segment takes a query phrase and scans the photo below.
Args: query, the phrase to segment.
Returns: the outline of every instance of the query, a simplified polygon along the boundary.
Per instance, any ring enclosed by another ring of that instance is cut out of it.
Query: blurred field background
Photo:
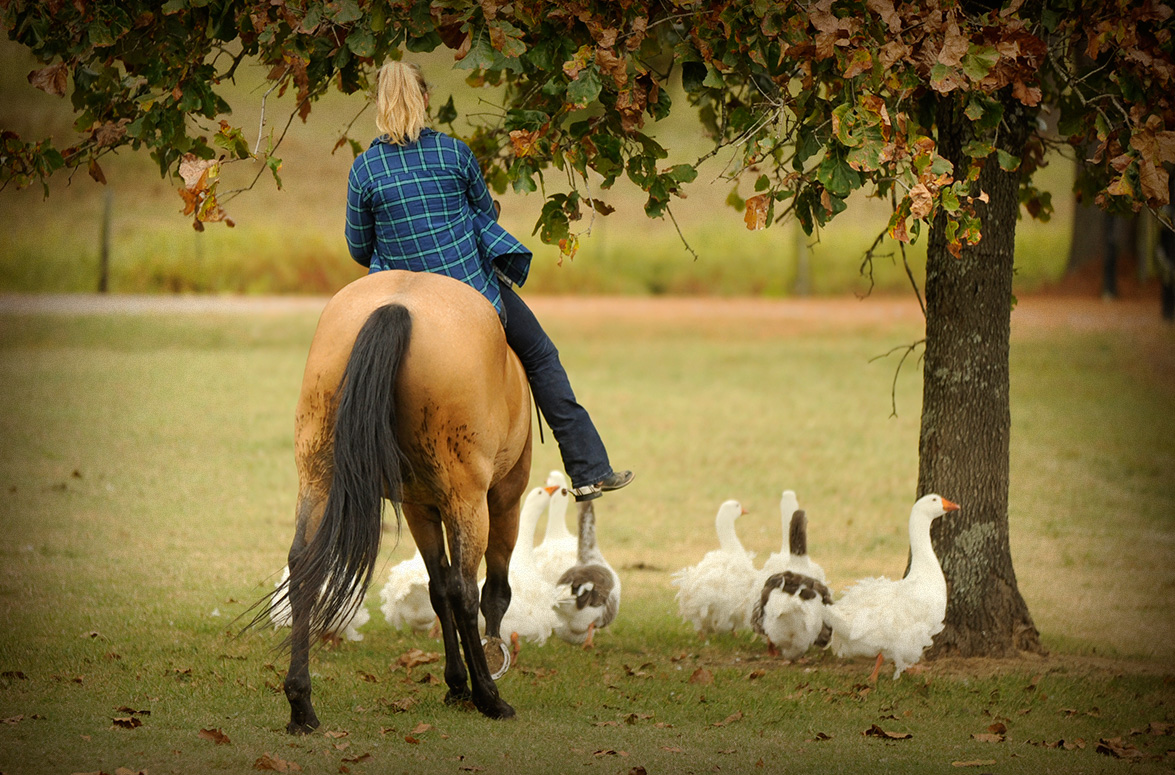
[[[283,159],[281,191],[266,170],[253,188],[225,204],[237,226],[214,225],[198,235],[183,216],[177,181],[162,178],[148,154],[124,151],[104,159],[105,188],[92,181],[84,170],[54,180],[47,200],[40,186],[0,192],[0,228],[6,236],[0,255],[0,291],[90,291],[97,288],[104,201],[111,196],[111,292],[332,293],[364,270],[349,259],[342,234],[347,173],[353,157],[349,145],[331,151],[345,132],[365,147],[377,131],[364,96],[333,93],[316,103],[307,123],[295,119],[276,154]],[[531,235],[543,199],[538,195],[503,194],[503,222],[535,252],[528,293],[654,294],[784,297],[804,293],[819,295],[866,292],[870,284],[860,274],[861,257],[889,217],[884,204],[862,199],[820,233],[809,238],[791,223],[753,233],[746,230],[740,213],[725,204],[734,184],[722,179],[730,155],[721,153],[703,164],[699,177],[672,208],[684,238],[699,257],[689,254],[670,219],[649,220],[643,213],[644,195],[623,176],[609,192],[593,191],[617,209],[610,217],[597,217],[571,262]],[[1070,242],[1072,161],[1058,158],[1040,176],[1041,187],[1053,192],[1057,212],[1048,224],[1022,220],[1017,229],[1017,293],[1056,281],[1064,272]],[[42,93],[26,84],[26,75],[36,65],[18,45],[0,41],[0,125],[30,139],[68,136],[72,121],[67,100]],[[451,54],[416,55],[433,87],[433,106],[443,104],[451,93],[460,116],[455,126],[460,134],[468,115],[499,113],[492,90],[472,89],[451,66]],[[713,148],[679,90],[674,92],[674,115],[644,128],[671,152],[666,164],[696,160]],[[256,65],[242,67],[236,84],[226,89],[234,123],[242,127],[251,144],[258,140],[264,72]],[[878,292],[897,292],[910,285],[892,244],[881,249],[873,277]],[[266,101],[264,134],[281,135],[294,105],[293,94],[275,95]],[[226,166],[221,192],[249,185],[263,165],[248,160]],[[925,237],[909,251],[916,277],[922,279]],[[549,191],[566,190],[562,174],[552,169],[545,180]],[[752,193],[749,181],[739,191],[744,198]],[[588,229],[587,217],[572,229]]]

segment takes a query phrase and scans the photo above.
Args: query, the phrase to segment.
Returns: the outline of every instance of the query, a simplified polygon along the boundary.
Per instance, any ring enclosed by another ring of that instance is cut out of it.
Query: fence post
[[[107,293],[109,289],[109,273],[112,209],[112,190],[106,186],[104,193],[102,221],[101,225],[99,267],[98,293]]]

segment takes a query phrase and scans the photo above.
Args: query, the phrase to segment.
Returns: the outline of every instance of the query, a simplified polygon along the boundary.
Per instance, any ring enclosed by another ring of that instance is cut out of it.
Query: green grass
[[[868,360],[922,335],[915,315],[885,299],[863,301],[838,320],[794,316],[795,306],[732,302],[718,312],[684,301],[641,314],[632,305],[534,301],[617,463],[638,469],[638,482],[599,505],[601,545],[625,581],[620,616],[587,653],[557,641],[526,649],[500,689],[520,713],[516,722],[499,723],[441,704],[440,661],[405,672],[396,659],[411,648],[439,652],[439,642],[390,630],[374,605],[364,641],[316,653],[312,665],[320,733],[289,739],[277,632],[237,636],[233,618],[271,587],[283,564],[293,524],[292,414],[318,305],[249,314],[33,315],[0,317],[0,515],[0,773],[248,771],[265,753],[313,772],[499,773],[596,772],[943,772],[956,762],[994,762],[962,772],[1169,772],[1172,737],[1131,733],[1174,718],[1175,638],[1169,474],[1175,461],[1172,333],[1154,320],[1107,332],[1057,323],[1014,325],[1011,533],[1018,579],[1051,656],[930,663],[922,673],[863,687],[870,665],[815,654],[793,666],[768,658],[761,643],[731,635],[699,640],[677,616],[668,576],[713,546],[713,516],[721,499],[739,497],[751,511],[738,522],[742,540],[762,557],[779,545],[778,491],[794,487],[810,516],[810,547],[838,590],[860,575],[900,573],[905,561],[904,521],[915,486],[920,379],[912,368],[896,381],[897,418],[889,417],[893,359]],[[1146,757],[1135,765],[1095,752],[1099,739],[1121,737]],[[386,533],[385,564],[408,557],[412,541]],[[536,449],[534,480],[557,464],[550,441]],[[117,727],[127,710],[150,711],[136,730]],[[1004,743],[976,740],[997,722],[1008,728]],[[198,736],[201,729],[221,729],[232,742],[220,746]],[[907,740],[864,736],[874,724]]]
[[[0,252],[0,291],[91,291],[97,288],[104,197],[112,196],[110,289],[117,292],[323,293],[333,291],[364,271],[348,257],[342,236],[346,177],[352,159],[349,149],[330,150],[364,104],[363,97],[331,94],[317,103],[307,123],[293,122],[281,147],[283,190],[265,173],[253,189],[225,203],[238,226],[213,225],[198,235],[184,218],[175,180],[163,180],[146,153],[126,150],[102,160],[108,186],[98,186],[83,172],[55,179],[47,200],[39,187],[0,191],[0,230],[7,236]],[[672,207],[685,239],[699,257],[691,256],[670,219],[650,220],[643,215],[644,195],[624,178],[608,191],[592,191],[618,209],[612,216],[596,219],[573,261],[561,260],[557,251],[531,235],[543,201],[539,195],[502,194],[503,222],[536,253],[528,288],[534,293],[572,293],[789,296],[796,293],[806,252],[808,291],[819,296],[865,290],[869,284],[858,272],[864,252],[889,219],[885,206],[863,199],[810,239],[789,223],[751,234],[744,227],[742,215],[724,204],[733,184],[720,178],[730,158],[721,153],[701,167],[699,178]],[[1060,278],[1069,252],[1071,163],[1058,159],[1041,173],[1041,187],[1052,191],[1059,210],[1051,223],[1020,222],[1017,239],[1017,292],[1030,290]],[[0,125],[30,138],[68,138],[72,131],[68,103],[31,88],[23,76],[34,67],[19,47],[0,40]],[[695,161],[711,149],[694,116],[685,110],[645,128],[671,152],[665,164]],[[448,70],[451,61],[442,53],[419,58],[442,101],[451,92],[461,114],[494,112],[493,96],[464,86],[461,73]],[[253,141],[261,116],[261,70],[244,66],[237,84],[226,89],[234,118]],[[881,291],[907,290],[909,283],[899,261],[878,259],[873,279]],[[226,166],[221,192],[250,185],[262,165],[249,161]],[[267,126],[281,131],[292,108],[293,94],[267,100]],[[375,133],[369,110],[356,121],[350,135],[364,144]],[[910,251],[913,272],[922,278],[925,240]],[[567,182],[553,169],[545,181],[551,191],[564,190]],[[673,104],[686,107],[685,96],[676,93]],[[742,196],[751,194],[749,182],[742,183]],[[573,228],[587,231],[587,217]]]

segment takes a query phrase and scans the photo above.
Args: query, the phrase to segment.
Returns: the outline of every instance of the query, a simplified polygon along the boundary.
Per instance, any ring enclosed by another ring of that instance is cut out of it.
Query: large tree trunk
[[[986,207],[979,203],[983,239],[978,245],[965,248],[960,259],[948,252],[943,216],[932,225],[928,250],[926,289],[927,314],[923,404],[920,439],[919,495],[935,492],[961,504],[961,511],[936,521],[931,535],[948,581],[949,597],[945,630],[936,637],[930,656],[953,654],[965,656],[1009,656],[1023,650],[1040,651],[1039,635],[1018,588],[1011,560],[1008,524],[1009,445],[1010,428],[1009,357],[1014,241],[1018,203],[1019,174],[1003,172],[992,155],[979,178],[979,187],[991,198]],[[969,141],[970,123],[950,98],[942,98],[938,110],[939,152],[962,170],[962,148]],[[1021,152],[1032,121],[1021,106],[1008,102],[1000,144],[1015,155]]]

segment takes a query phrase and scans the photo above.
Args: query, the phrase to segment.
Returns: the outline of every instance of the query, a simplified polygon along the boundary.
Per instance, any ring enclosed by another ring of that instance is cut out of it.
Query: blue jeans
[[[527,305],[506,282],[501,284],[502,315],[507,342],[519,358],[527,374],[535,402],[557,441],[565,470],[574,488],[594,484],[612,473],[605,447],[587,411],[577,402],[565,370],[560,362],[557,349]]]

